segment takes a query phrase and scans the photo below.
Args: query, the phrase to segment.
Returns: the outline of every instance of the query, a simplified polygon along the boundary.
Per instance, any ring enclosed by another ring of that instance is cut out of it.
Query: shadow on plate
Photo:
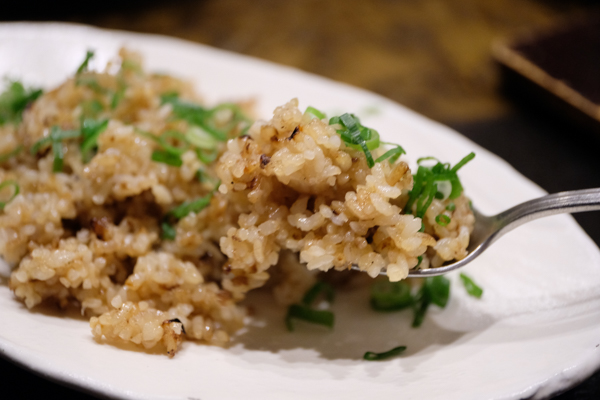
[[[366,351],[383,352],[398,346],[408,346],[402,357],[418,355],[425,356],[435,351],[436,347],[448,345],[459,340],[467,333],[449,330],[440,326],[428,316],[420,328],[412,328],[412,310],[382,313],[373,311],[369,305],[367,290],[354,290],[349,292],[339,293],[332,308],[336,318],[334,330],[298,321],[293,332],[287,331],[284,321],[286,309],[273,303],[272,299],[267,293],[251,293],[246,302],[256,311],[249,325],[234,338],[231,350],[240,354],[249,350],[277,353],[280,358],[288,362],[310,362],[332,360],[354,362],[362,359]],[[432,314],[439,311],[431,309]]]

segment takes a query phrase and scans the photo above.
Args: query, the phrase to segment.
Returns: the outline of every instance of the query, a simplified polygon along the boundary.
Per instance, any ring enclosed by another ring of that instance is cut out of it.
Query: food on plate
[[[317,274],[330,270],[346,271],[353,265],[373,277],[385,270],[391,281],[403,280],[411,268],[430,268],[465,256],[474,217],[456,172],[474,156],[470,154],[454,166],[429,158],[421,159],[415,175],[400,156],[405,152],[400,146],[381,142],[377,130],[365,127],[353,113],[329,118],[312,106],[301,112],[295,99],[277,108],[271,120],[252,122],[250,103],[226,103],[205,107],[189,83],[172,77],[144,72],[139,55],[124,50],[99,73],[89,69],[94,54],[90,52],[72,77],[45,94],[12,81],[0,98],[0,256],[13,267],[9,284],[16,297],[30,309],[44,302],[78,308],[89,317],[92,333],[99,342],[132,343],[148,349],[156,347],[173,356],[184,338],[223,346],[244,323],[245,309],[239,304],[249,290],[266,286],[280,304],[296,304],[317,281]]]

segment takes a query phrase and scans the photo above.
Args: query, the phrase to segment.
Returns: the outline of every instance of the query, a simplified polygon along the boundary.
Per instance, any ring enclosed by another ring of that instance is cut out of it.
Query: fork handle
[[[600,210],[600,188],[587,189],[561,192],[548,195],[522,203],[507,210],[493,217],[495,221],[496,227],[500,230],[494,239],[496,239],[505,233],[527,222],[540,218],[557,214],[582,212]]]

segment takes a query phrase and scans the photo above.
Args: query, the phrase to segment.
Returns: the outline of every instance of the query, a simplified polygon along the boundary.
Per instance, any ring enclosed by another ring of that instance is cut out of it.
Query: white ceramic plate
[[[305,326],[294,333],[287,332],[282,324],[284,310],[273,307],[268,300],[253,296],[258,309],[252,325],[227,350],[187,342],[175,358],[135,351],[128,351],[94,342],[86,321],[41,311],[30,312],[14,299],[5,284],[0,290],[0,353],[41,374],[103,395],[136,399],[254,399],[333,398],[496,399],[541,398],[583,380],[600,365],[600,251],[569,216],[557,216],[531,223],[506,236],[469,267],[467,272],[486,290],[481,301],[468,296],[454,274],[451,300],[445,310],[432,310],[421,329],[410,329],[410,312],[379,314],[369,310],[367,292],[361,291],[340,294],[334,306],[337,327],[332,332]],[[453,163],[473,150],[478,157],[460,172],[469,196],[481,211],[491,213],[545,193],[501,160],[447,128],[418,115],[380,96],[292,69],[174,39],[157,36],[108,31],[70,24],[0,24],[0,76],[18,77],[29,83],[51,88],[74,71],[89,47],[97,51],[96,66],[101,66],[124,45],[143,53],[149,70],[168,72],[192,80],[208,101],[256,98],[259,113],[267,119],[275,107],[297,96],[303,106],[311,105],[329,112],[350,111],[362,115],[364,124],[377,128],[385,139],[403,144],[412,160],[428,154]],[[362,361],[364,351],[383,351],[398,345],[409,346],[404,356],[382,362]]]

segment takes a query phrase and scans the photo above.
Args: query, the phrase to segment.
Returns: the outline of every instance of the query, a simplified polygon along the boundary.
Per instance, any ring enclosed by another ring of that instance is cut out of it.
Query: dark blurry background
[[[106,0],[99,2],[65,0],[47,1],[5,1],[0,8],[0,21],[63,21],[88,24],[104,28],[169,35],[291,66],[379,93],[433,119],[448,125],[505,159],[519,171],[549,192],[600,186],[600,130],[580,125],[559,112],[550,111],[539,97],[533,97],[520,81],[502,73],[490,54],[493,42],[567,27],[571,24],[600,14],[600,5],[597,1],[523,0],[358,0],[332,1],[300,0],[289,1],[267,0],[244,1],[240,0]],[[66,399],[81,398],[81,394],[48,382],[23,372],[0,359],[0,371],[3,382],[25,381],[19,392],[3,392],[3,398],[34,398],[41,393]],[[581,385],[555,398],[560,400],[600,399],[600,372]],[[576,216],[578,221],[596,242],[600,244],[600,212]],[[589,49],[596,56],[600,48]]]

